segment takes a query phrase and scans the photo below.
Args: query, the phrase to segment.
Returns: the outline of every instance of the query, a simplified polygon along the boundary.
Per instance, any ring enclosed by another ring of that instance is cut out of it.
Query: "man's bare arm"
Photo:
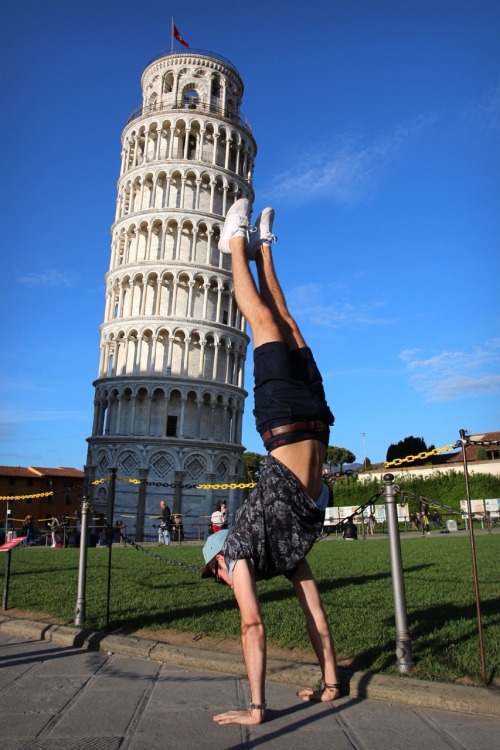
[[[238,560],[235,565],[233,575],[233,589],[240,610],[241,620],[241,632],[243,652],[248,676],[252,704],[265,706],[266,637],[265,629],[261,613],[252,565],[246,560]],[[214,721],[220,724],[238,724],[255,725],[264,722],[265,708],[250,708],[242,711],[230,711],[214,716]]]

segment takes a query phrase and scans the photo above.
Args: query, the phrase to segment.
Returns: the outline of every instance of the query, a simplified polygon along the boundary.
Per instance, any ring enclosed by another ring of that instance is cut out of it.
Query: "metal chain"
[[[460,516],[467,515],[462,509],[458,510],[453,507],[411,492],[403,490],[396,486],[395,488],[397,492],[401,494],[404,499],[412,498],[425,503],[429,506],[437,507],[451,515],[456,515]],[[471,515],[475,517],[479,517],[485,520],[487,520],[494,524],[500,523],[500,518],[491,518],[485,510],[483,513],[474,511]]]
[[[380,496],[383,492],[383,488],[380,488],[367,502],[362,505],[357,507],[355,511],[352,514],[336,523],[328,526],[329,532],[336,531],[341,531],[346,524],[353,519],[356,515],[362,515],[364,511],[368,506],[373,505],[373,501]],[[326,538],[329,535],[324,533],[320,537],[320,539]]]
[[[496,446],[500,445],[500,440],[470,440],[466,439],[465,445],[469,445],[492,446]],[[461,440],[453,447],[458,447],[462,445]]]
[[[238,483],[198,484],[191,483],[181,484],[173,482],[166,482],[150,481],[133,478],[117,476],[116,480],[138,485],[152,486],[154,487],[207,490],[213,489],[218,490],[250,489],[256,486],[256,482]],[[452,449],[472,445],[483,446],[487,447],[500,445],[500,440],[474,440],[466,439],[440,448],[436,448],[403,458],[397,458],[389,462],[385,462],[385,468],[424,459],[434,455],[438,455]],[[0,496],[0,501],[4,500],[8,501],[40,498],[52,496],[68,492],[68,487],[60,490],[28,495],[8,496]],[[110,476],[91,481],[90,486],[97,486],[112,480]],[[87,488],[85,484],[70,489],[72,492]],[[337,471],[334,479],[342,478]],[[342,475],[349,476],[349,470]]]
[[[132,540],[129,536],[123,535],[123,539],[131,546],[150,557],[166,564],[189,569],[200,571],[200,566],[190,564],[180,561],[175,561],[152,552],[148,550],[141,545]]]
[[[412,462],[420,459],[424,459],[433,455],[437,455],[445,452],[453,448],[457,447],[456,444],[449,444],[437,449],[432,449],[428,451],[423,451],[418,454],[414,455],[410,455],[404,458],[397,458],[389,462],[384,463],[386,468],[392,466],[398,466],[404,463],[408,462]]]
[[[39,542],[46,540],[53,531],[47,531],[45,532],[38,532],[38,536],[29,543],[24,542],[23,544],[19,544],[12,548],[13,551],[17,551],[21,549],[25,549],[28,547],[36,547],[45,546]],[[63,529],[69,524],[70,520],[75,520],[78,516],[78,511],[74,511],[73,513],[64,515],[65,520],[59,524],[58,529]]]
[[[412,492],[407,491],[403,490],[396,486],[396,491],[405,499],[411,498],[425,503],[430,506],[438,507],[446,511],[451,514],[457,515],[461,515],[461,511],[460,511],[453,507],[425,497]]]
[[[449,444],[440,448],[421,452],[416,455],[410,455],[404,458],[397,458],[389,462],[385,462],[385,467],[398,466],[404,463],[409,463],[420,459],[424,459],[433,455],[437,455],[445,452],[449,450],[472,445],[483,446],[487,447],[500,445],[500,440],[472,440],[466,437],[464,440],[460,440],[453,444]]]

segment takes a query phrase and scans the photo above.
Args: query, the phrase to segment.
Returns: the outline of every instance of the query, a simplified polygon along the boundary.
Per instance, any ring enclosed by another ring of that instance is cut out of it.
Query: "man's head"
[[[209,536],[203,548],[203,556],[206,563],[201,572],[203,579],[214,576],[217,580],[221,579],[226,583],[230,584],[222,552],[228,532],[227,530],[221,530]]]
[[[218,554],[221,554],[228,532],[227,530],[221,530],[209,536],[203,548],[203,556],[206,564],[210,563]]]
[[[167,505],[166,504],[165,500],[161,500],[160,503],[160,507],[163,508]]]

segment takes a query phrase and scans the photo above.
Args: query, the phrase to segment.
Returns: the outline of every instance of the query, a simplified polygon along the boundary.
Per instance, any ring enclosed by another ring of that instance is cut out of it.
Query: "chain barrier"
[[[433,507],[438,508],[444,511],[449,515],[454,515],[462,517],[467,514],[461,509],[458,509],[435,500],[402,489],[397,485],[395,485],[396,492],[401,495],[403,499],[414,499]],[[483,513],[476,511],[471,514],[471,516],[496,524],[500,523],[500,518],[492,518],[485,510]]]
[[[419,494],[400,489],[396,484],[395,487],[396,491],[401,495],[403,499],[415,499],[430,506],[439,508],[445,511],[449,514],[454,515],[461,515],[461,511],[456,508],[420,495]]]
[[[126,482],[131,484],[174,489],[178,488],[183,489],[210,490],[225,490],[250,489],[256,487],[256,482],[197,484],[192,483],[180,484],[173,482],[165,482],[151,481],[134,478],[117,476],[115,480]],[[18,500],[22,500],[52,496],[65,493],[69,491],[66,487],[65,489],[49,492],[29,495],[7,496],[1,496],[0,500],[5,500],[9,501]],[[106,476],[89,482],[90,486],[98,486],[110,481],[112,476]],[[353,471],[348,471],[343,473],[337,472],[333,477],[335,480],[343,477],[352,475]],[[81,489],[86,490],[86,485],[82,485],[71,489],[72,493]]]
[[[434,449],[420,453],[416,455],[410,455],[404,458],[397,458],[389,462],[385,462],[385,468],[389,468],[391,466],[398,466],[404,463],[409,463],[420,459],[424,459],[433,455],[437,455],[456,448],[462,447],[464,448],[473,445],[487,447],[497,446],[500,445],[500,440],[473,440],[466,438],[464,441],[460,440],[453,444],[449,444],[440,448]]]
[[[373,505],[375,499],[377,499],[383,492],[383,488],[380,488],[367,502],[357,507],[355,511],[348,516],[342,519],[337,523],[328,526],[328,533],[323,533],[320,537],[320,539],[324,539],[332,532],[342,531],[343,527],[355,517],[363,514],[367,507]]]
[[[38,493],[28,495],[8,496],[0,496],[0,500],[12,501],[16,500],[35,499],[52,496],[56,493],[51,491],[50,492]]]
[[[456,444],[449,444],[437,449],[432,449],[428,451],[423,451],[418,454],[414,455],[409,455],[404,458],[397,458],[389,462],[385,462],[385,468],[388,468],[392,466],[398,466],[404,463],[409,463],[418,460],[424,459],[433,455],[437,455],[443,453],[456,447]]]
[[[117,476],[116,480],[130,483],[136,485],[140,485],[173,489],[177,488],[184,489],[211,490],[225,490],[250,489],[256,486],[256,482],[201,484],[190,483],[186,484],[180,484],[173,482],[165,482],[151,481],[128,477]],[[397,458],[389,462],[385,462],[385,468],[397,466],[444,453],[449,450],[472,445],[490,447],[500,445],[500,440],[467,440],[460,440],[453,444],[448,444],[442,447],[420,452],[415,455],[409,455],[404,458]],[[68,487],[60,490],[27,495],[7,496],[0,496],[0,501],[4,500],[9,501],[31,499],[53,496],[64,493],[68,494]],[[111,480],[111,476],[90,481],[90,486],[98,486]],[[332,476],[336,479],[352,475],[351,471],[337,472]],[[70,489],[72,492],[85,489],[87,485],[81,485]]]
[[[44,532],[39,532],[36,538],[29,542],[25,542],[12,548],[12,551],[17,551],[21,549],[25,549],[28,547],[38,547],[45,546],[44,542],[52,535],[53,531],[51,529]],[[58,525],[57,531],[66,529],[65,528],[69,525],[71,520],[76,520],[78,517],[78,509],[72,512],[74,513],[64,515],[64,520]],[[39,521],[45,521],[48,519],[36,519]],[[10,519],[13,520],[25,520],[23,519]]]
[[[178,487],[182,489],[197,489],[201,490],[216,489],[228,490],[253,488],[256,484],[255,482],[241,483],[200,484],[182,484],[167,482],[148,481],[134,478],[122,477],[117,476],[116,480],[130,483],[136,485],[159,487],[174,489]],[[82,485],[74,488],[65,488],[61,490],[26,495],[8,496],[0,496],[0,500],[9,501],[35,499],[63,494],[68,494],[69,491],[73,492],[86,489],[86,485]],[[108,476],[90,482],[90,486],[98,486],[110,481],[112,477]]]
[[[201,566],[189,564],[181,561],[172,560],[163,556],[159,555],[148,550],[143,546],[134,541],[126,535],[122,535],[122,539],[128,544],[137,550],[150,557],[166,564],[199,571],[201,570]]]
[[[0,501],[12,501],[19,500],[36,499],[40,498],[72,493],[86,489],[86,484],[73,487],[67,487],[57,490],[50,491],[25,495],[10,496],[0,496]],[[96,484],[104,481],[108,481],[109,478],[102,480],[96,480]],[[94,485],[94,482],[90,483]]]
[[[500,440],[470,440],[466,439],[464,442],[465,446],[472,445],[477,445],[485,447],[497,446],[500,445]],[[458,441],[455,447],[462,445],[462,441]]]

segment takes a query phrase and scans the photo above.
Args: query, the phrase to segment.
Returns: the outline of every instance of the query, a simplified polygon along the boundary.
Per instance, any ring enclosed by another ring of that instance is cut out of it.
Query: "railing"
[[[230,67],[240,78],[240,75],[235,65],[228,59],[217,53],[200,49],[188,48],[184,50],[178,49],[164,52],[159,54],[150,60],[147,67],[157,60],[161,59],[165,57],[176,56],[184,57],[189,56],[199,56],[208,57],[219,61]]]
[[[252,129],[248,120],[245,116],[236,114],[229,109],[225,109],[219,106],[202,102],[194,97],[190,98],[179,103],[153,104],[138,107],[129,115],[126,125],[138,118],[149,114],[169,112],[175,112],[187,110],[191,111],[196,110],[205,113],[214,114],[229,120],[234,121],[251,133]]]

